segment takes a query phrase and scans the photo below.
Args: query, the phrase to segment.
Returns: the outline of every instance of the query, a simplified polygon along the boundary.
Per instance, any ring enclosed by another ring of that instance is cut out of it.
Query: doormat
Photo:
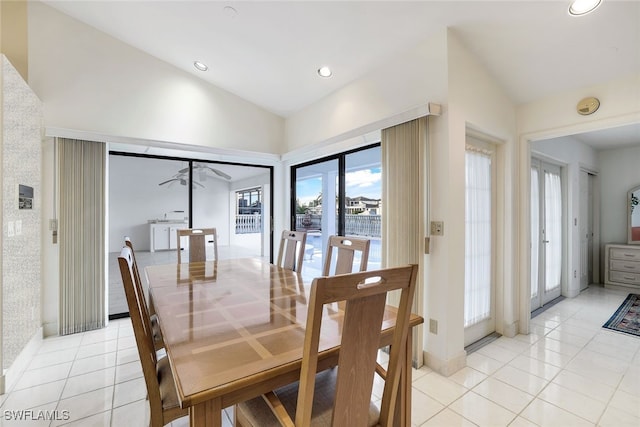
[[[629,294],[625,300],[610,319],[602,327],[616,331],[634,335],[640,336],[640,294]]]

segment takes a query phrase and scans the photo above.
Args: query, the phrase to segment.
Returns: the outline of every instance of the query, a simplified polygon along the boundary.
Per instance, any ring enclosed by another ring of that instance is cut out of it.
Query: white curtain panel
[[[531,168],[531,198],[530,202],[531,216],[531,284],[531,297],[532,299],[538,295],[540,246],[540,207],[539,172],[538,168]]]
[[[58,138],[57,143],[59,163],[58,171],[60,213],[59,218],[60,298],[60,334],[65,335],[99,328],[105,326],[105,167],[106,155],[105,144],[95,142]]]
[[[545,289],[547,291],[558,287],[561,283],[562,249],[562,208],[561,179],[559,174],[547,171],[545,171],[545,229],[547,242]]]
[[[491,311],[492,250],[492,176],[491,155],[485,152],[467,149],[466,153],[465,228],[465,290],[464,313],[464,325],[466,328],[490,317]]]

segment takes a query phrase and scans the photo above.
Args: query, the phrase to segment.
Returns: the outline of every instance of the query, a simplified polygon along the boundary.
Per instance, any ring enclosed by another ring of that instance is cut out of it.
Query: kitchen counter
[[[158,250],[171,250],[177,248],[177,231],[175,230],[188,228],[188,223],[184,220],[166,220],[157,219],[153,220],[147,220],[150,228],[150,252],[154,252]]]

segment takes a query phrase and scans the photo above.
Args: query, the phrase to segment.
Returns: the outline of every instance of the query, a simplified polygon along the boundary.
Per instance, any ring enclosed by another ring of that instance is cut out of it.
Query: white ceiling
[[[553,138],[549,140],[557,143],[561,143],[565,141],[577,141],[585,144],[593,148],[598,151],[612,149],[622,148],[640,145],[640,124],[633,124],[629,125],[582,133],[564,137]]]
[[[640,72],[640,1],[622,1],[604,0],[599,9],[583,17],[569,17],[567,0],[532,1],[314,1],[192,1],[188,0],[170,1],[44,1],[48,4],[116,38],[281,116],[287,117],[357,79],[403,50],[408,49],[447,27],[452,28],[471,52],[476,55],[516,104],[529,102],[561,91],[600,83]],[[320,79],[315,71],[324,64],[332,66],[335,75],[328,79]],[[203,73],[193,68],[194,59],[208,64],[209,70]]]

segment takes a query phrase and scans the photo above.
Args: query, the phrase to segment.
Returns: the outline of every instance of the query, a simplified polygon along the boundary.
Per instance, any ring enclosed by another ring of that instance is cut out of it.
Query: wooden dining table
[[[181,264],[159,265],[145,267],[153,306],[158,318],[181,407],[190,409],[190,422],[192,426],[221,426],[222,409],[299,380],[311,280],[305,281],[298,273],[278,267],[258,258],[246,258]],[[319,370],[337,365],[343,312],[337,304],[325,307],[319,351]],[[396,419],[397,425],[410,426],[411,380],[410,337],[405,353]],[[389,345],[395,323],[396,309],[388,305],[382,327],[381,347]],[[421,317],[411,314],[411,328],[423,322]]]

